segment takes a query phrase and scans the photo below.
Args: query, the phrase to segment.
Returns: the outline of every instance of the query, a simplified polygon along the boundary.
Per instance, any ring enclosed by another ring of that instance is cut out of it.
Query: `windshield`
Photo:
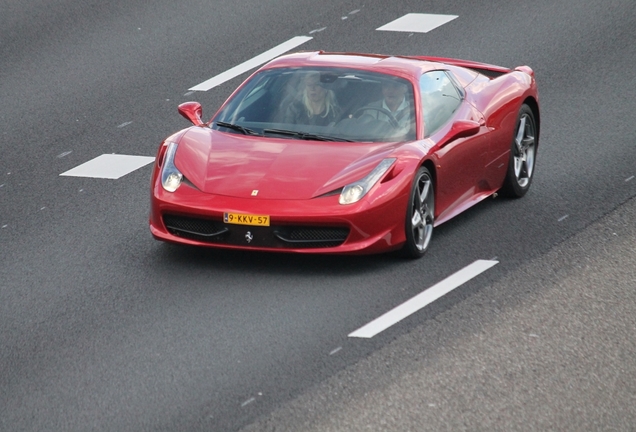
[[[286,68],[263,71],[257,74],[236,94],[214,118],[211,127],[231,133],[271,136],[293,139],[312,139],[338,141],[387,142],[415,140],[415,132],[413,87],[407,80],[390,75],[343,68]]]

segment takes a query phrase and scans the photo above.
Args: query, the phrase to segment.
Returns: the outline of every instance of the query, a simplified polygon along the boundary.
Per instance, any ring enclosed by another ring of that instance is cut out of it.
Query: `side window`
[[[425,136],[429,136],[435,132],[447,122],[461,103],[462,96],[445,71],[431,71],[423,75],[420,79],[420,86],[422,109],[425,132]]]

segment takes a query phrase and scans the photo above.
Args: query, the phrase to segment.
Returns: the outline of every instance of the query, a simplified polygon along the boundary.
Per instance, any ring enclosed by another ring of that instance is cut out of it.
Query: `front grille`
[[[290,248],[324,248],[340,246],[345,241],[349,234],[349,228],[343,227],[295,226],[275,226],[263,227],[227,224],[213,220],[165,214],[162,219],[169,233],[176,236],[213,244],[227,244],[247,247]]]
[[[208,241],[218,241],[224,234],[228,232],[228,228],[221,223],[210,220],[173,215],[164,215],[163,220],[166,227],[169,232],[174,235],[195,240]]]
[[[331,227],[313,227],[293,226],[291,227],[281,227],[274,232],[277,238],[286,243],[299,247],[332,247],[342,244],[346,239],[349,233],[349,228]]]

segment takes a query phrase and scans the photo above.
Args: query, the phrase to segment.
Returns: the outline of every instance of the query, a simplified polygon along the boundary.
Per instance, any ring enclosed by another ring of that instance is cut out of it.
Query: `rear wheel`
[[[510,197],[517,198],[524,196],[529,189],[533,178],[537,148],[536,124],[533,112],[527,105],[523,105],[520,110],[516,124],[515,135],[512,140],[508,171],[501,191],[502,195]]]
[[[406,216],[405,225],[406,242],[402,251],[404,256],[411,258],[419,258],[425,254],[429,246],[433,230],[435,201],[432,177],[427,168],[421,166],[416,174],[412,186],[409,203]]]

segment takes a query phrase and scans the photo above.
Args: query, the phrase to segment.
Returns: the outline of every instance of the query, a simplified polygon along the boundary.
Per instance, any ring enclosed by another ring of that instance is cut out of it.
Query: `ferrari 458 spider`
[[[408,257],[421,257],[429,247],[433,228],[495,193],[521,198],[531,186],[539,141],[540,120],[537,87],[532,69],[526,65],[511,69],[470,61],[419,56],[400,57],[343,53],[308,52],[286,55],[273,60],[251,75],[227,100],[209,122],[202,121],[202,106],[197,102],[181,103],[178,111],[194,125],[169,136],[159,147],[152,175],[150,230],[155,239],[191,245],[225,248],[312,253],[374,253],[400,249]]]

